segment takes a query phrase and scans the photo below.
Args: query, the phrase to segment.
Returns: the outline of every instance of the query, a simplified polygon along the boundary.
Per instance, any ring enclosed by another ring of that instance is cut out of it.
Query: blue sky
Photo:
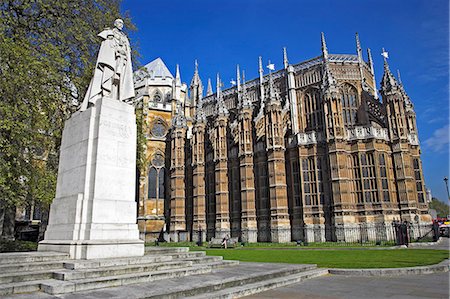
[[[374,59],[377,83],[380,82],[383,69],[381,47],[386,48],[390,55],[389,63],[392,71],[400,70],[403,83],[414,104],[417,115],[426,185],[432,190],[433,195],[443,200],[447,197],[443,177],[449,175],[449,13],[448,0],[363,1],[359,0],[334,1],[330,0],[313,1],[277,0],[190,0],[124,0],[122,6],[122,11],[128,11],[139,30],[129,36],[139,47],[141,65],[145,64],[158,57],[162,58],[174,74],[176,64],[180,65],[182,81],[190,83],[194,68],[194,60],[198,58],[200,75],[205,85],[208,77],[214,78],[218,71],[228,87],[230,79],[235,78],[235,65],[239,63],[249,80],[257,76],[258,56],[262,56],[265,63],[270,59],[278,69],[282,67],[282,47],[286,45],[290,63],[297,63],[320,55],[320,31],[325,32],[329,53],[355,53],[355,32],[359,33],[363,49],[371,48]]]

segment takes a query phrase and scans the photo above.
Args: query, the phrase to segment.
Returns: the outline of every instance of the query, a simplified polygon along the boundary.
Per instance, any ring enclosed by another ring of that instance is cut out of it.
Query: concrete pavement
[[[340,276],[328,275],[285,287],[276,289],[245,297],[250,299],[266,299],[270,298],[291,299],[295,298],[302,299],[359,299],[364,298],[383,299],[387,298],[394,299],[413,299],[436,298],[449,299],[449,272],[445,273],[440,273],[424,275],[415,275],[388,277],[369,277],[347,276]]]

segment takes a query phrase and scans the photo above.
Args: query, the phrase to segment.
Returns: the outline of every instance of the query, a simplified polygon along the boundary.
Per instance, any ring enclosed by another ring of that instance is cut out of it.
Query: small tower
[[[183,110],[179,101],[177,101],[175,114],[172,120],[171,147],[171,160],[170,177],[171,181],[170,210],[170,232],[171,240],[177,242],[180,240],[187,240],[185,210],[185,200],[186,194],[185,187],[185,149],[187,126]]]
[[[267,159],[268,169],[273,171],[269,179],[270,215],[271,241],[283,243],[291,241],[290,227],[291,229],[288,211],[288,202],[285,163],[285,150],[282,111],[282,107],[278,92],[275,89],[271,69],[273,68],[269,66],[268,98],[265,108],[266,142]]]
[[[197,105],[197,104],[203,96],[203,85],[199,75],[198,68],[198,63],[196,59],[195,61],[195,68],[193,77],[190,84],[190,97],[191,115],[195,117],[195,112]]]
[[[228,157],[227,132],[229,112],[225,104],[221,90],[221,83],[219,75],[217,73],[216,100],[214,128],[212,140],[214,150],[215,172],[215,180],[216,186],[215,190],[216,210],[215,235],[216,238],[223,238],[227,235],[230,236],[230,225],[229,202],[228,173]]]

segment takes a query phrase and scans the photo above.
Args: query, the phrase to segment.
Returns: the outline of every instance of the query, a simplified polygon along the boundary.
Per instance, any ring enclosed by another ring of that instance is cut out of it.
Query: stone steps
[[[134,293],[136,298],[150,298],[154,299],[173,298],[235,298],[298,282],[307,279],[327,274],[329,270],[316,268],[316,265],[296,265],[266,264],[262,267],[248,263],[245,265],[240,265],[236,268],[214,270],[210,273],[193,277],[180,278],[168,281],[164,287],[158,282],[151,282],[140,285],[142,289]],[[95,298],[99,293],[90,295]],[[120,293],[121,294],[126,293],[126,289]]]
[[[86,269],[54,271],[54,278],[60,280],[72,280],[92,278],[111,276],[125,274],[147,272],[163,270],[167,270],[192,266],[192,261],[168,261],[170,262],[156,263],[145,263],[133,265],[128,265],[114,266]]]
[[[18,282],[10,283],[0,284],[0,296],[4,296],[6,295],[23,293],[36,292],[41,290],[41,283],[42,281],[37,280],[35,281]]]
[[[173,260],[173,257],[169,255],[155,255],[157,256],[149,255],[145,255],[141,257],[122,258],[108,259],[84,260],[74,260],[68,261],[64,263],[64,268],[72,270],[79,269],[89,269],[107,267],[116,266],[137,265],[145,263],[155,263],[168,262]]]
[[[29,281],[44,280],[53,278],[53,271],[55,270],[51,269],[53,270],[34,271],[26,272],[22,272],[8,273],[0,274],[0,288],[3,284],[14,283]]]
[[[189,252],[188,248],[159,248],[146,251],[147,255],[139,257],[87,260],[69,260],[67,255],[55,253],[42,253],[38,252],[22,254],[1,255],[0,269],[4,269],[9,272],[0,272],[0,295],[16,294],[17,293],[43,291],[50,294],[61,294],[130,284],[199,274],[210,273],[212,269],[215,269],[237,265],[238,261],[223,261],[223,257],[211,256],[206,256],[205,252]],[[17,264],[13,262],[23,258],[30,262]]]
[[[49,262],[60,261],[65,260],[70,258],[68,254],[52,252],[15,252],[13,253],[2,253],[0,260],[0,266],[15,264],[19,264],[39,262]]]
[[[145,254],[149,254],[153,255],[158,254],[163,254],[182,253],[189,252],[189,248],[187,247],[163,247],[149,246],[145,248]]]
[[[56,280],[52,281],[48,281],[41,284],[41,290],[50,294],[60,294],[90,290],[108,287],[112,287],[146,282],[158,280],[167,279],[192,275],[203,274],[211,272],[211,268],[203,265],[201,266],[194,266],[183,268],[148,272],[134,273],[127,274],[93,278],[65,281],[60,281]]]
[[[324,269],[314,269],[306,271],[281,277],[277,277],[272,279],[268,279],[252,283],[242,285],[238,285],[233,287],[228,287],[214,292],[210,292],[192,296],[188,296],[187,298],[196,299],[209,299],[214,298],[219,299],[238,298],[262,292],[292,284],[316,277],[322,276],[328,274],[328,270]]]
[[[37,271],[41,271],[58,269],[62,269],[64,266],[64,262],[62,261],[50,261],[48,262],[38,262],[24,263],[10,264],[6,264],[0,265],[0,273],[16,273],[18,272],[25,273]]]

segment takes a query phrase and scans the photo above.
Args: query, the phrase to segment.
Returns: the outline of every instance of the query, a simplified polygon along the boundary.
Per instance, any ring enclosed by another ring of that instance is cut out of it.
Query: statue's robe
[[[89,103],[95,104],[96,100],[106,95],[106,96],[111,95],[113,87],[113,81],[116,74],[118,74],[120,79],[118,96],[117,100],[125,101],[135,96],[133,81],[130,46],[125,34],[123,40],[126,44],[126,65],[118,65],[116,55],[116,46],[117,40],[115,40],[113,29],[106,29],[97,35],[103,39],[101,44],[93,76],[80,109],[81,112],[87,109]]]

